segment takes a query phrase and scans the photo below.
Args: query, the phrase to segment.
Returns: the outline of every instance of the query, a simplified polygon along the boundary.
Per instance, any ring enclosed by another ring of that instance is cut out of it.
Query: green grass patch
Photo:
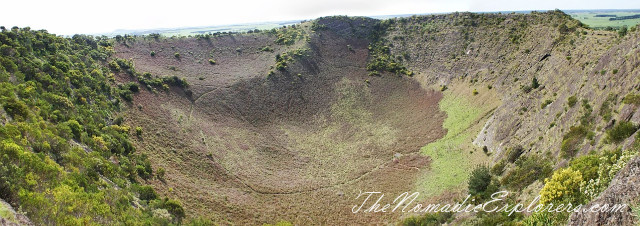
[[[579,20],[590,27],[595,28],[602,28],[611,27],[616,28],[624,26],[632,27],[639,23],[640,23],[640,18],[633,19],[617,20],[610,20],[611,17],[603,17],[602,15],[611,15],[617,17],[632,16],[640,13],[639,11],[627,12],[618,11],[614,12],[607,12],[605,11],[601,12],[597,12],[579,12],[569,13],[573,18]],[[601,15],[600,17],[595,15]]]
[[[423,194],[429,196],[440,195],[443,191],[463,185],[464,185],[474,167],[478,162],[478,160],[486,158],[482,151],[478,151],[471,153],[470,145],[476,131],[470,128],[474,126],[479,119],[490,110],[486,105],[482,105],[479,101],[473,101],[462,96],[455,96],[453,91],[445,94],[439,105],[440,109],[446,113],[447,117],[442,125],[447,130],[447,134],[441,139],[428,144],[420,150],[422,153],[431,157],[431,170],[419,179],[417,183],[417,189]]]

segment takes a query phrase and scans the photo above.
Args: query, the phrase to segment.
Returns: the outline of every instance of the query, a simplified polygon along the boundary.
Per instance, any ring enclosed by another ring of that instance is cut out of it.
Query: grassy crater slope
[[[130,124],[144,125],[145,134],[136,139],[136,145],[148,155],[153,165],[166,169],[165,180],[148,180],[162,194],[182,200],[189,216],[203,216],[218,222],[267,223],[282,219],[304,224],[375,223],[394,222],[398,214],[371,216],[350,213],[352,200],[361,189],[383,190],[395,193],[409,190],[418,174],[428,168],[428,158],[418,153],[421,147],[443,136],[442,123],[444,115],[437,106],[441,93],[423,88],[412,78],[381,71],[381,76],[368,76],[367,66],[371,33],[377,21],[369,18],[321,18],[327,29],[312,30],[312,22],[263,33],[203,38],[138,38],[116,44],[116,58],[133,59],[137,71],[161,77],[177,74],[188,81],[192,96],[155,94],[153,89],[141,90],[132,102],[141,106],[129,109],[127,120]]]

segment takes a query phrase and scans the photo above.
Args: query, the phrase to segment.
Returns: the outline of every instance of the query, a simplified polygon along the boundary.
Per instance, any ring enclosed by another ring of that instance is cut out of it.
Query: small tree
[[[490,185],[492,177],[491,178],[490,169],[486,166],[482,165],[475,168],[471,173],[468,185],[469,193],[470,195],[475,196],[480,195],[486,191],[488,186]]]
[[[139,198],[142,200],[152,200],[157,198],[157,195],[153,188],[150,186],[148,186],[144,185],[146,186],[141,186],[138,188]]]
[[[628,30],[626,25],[625,25],[621,27],[618,31],[619,36],[622,37],[626,36]]]
[[[537,78],[535,76],[532,80],[531,86],[534,90],[535,89],[539,88],[540,85]]]

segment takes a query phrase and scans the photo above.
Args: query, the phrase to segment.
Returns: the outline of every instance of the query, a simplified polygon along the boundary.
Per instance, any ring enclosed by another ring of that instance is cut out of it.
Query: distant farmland
[[[625,25],[629,27],[635,26],[640,23],[640,10],[600,10],[602,11],[594,10],[567,10],[566,13],[586,24],[593,28],[603,28],[610,27],[617,28],[621,27]]]

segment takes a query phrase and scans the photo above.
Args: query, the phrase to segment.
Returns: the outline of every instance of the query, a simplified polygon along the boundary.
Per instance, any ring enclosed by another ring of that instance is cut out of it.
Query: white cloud
[[[462,11],[479,11],[551,9],[640,8],[640,1],[603,0],[571,0],[567,1],[551,0],[524,1],[504,0],[491,1],[467,0],[345,0],[312,1],[292,0],[235,0],[213,1],[189,0],[176,1],[124,0],[98,1],[64,0],[60,1],[42,0],[3,1],[0,16],[0,24],[6,26],[29,26],[33,29],[46,29],[53,33],[67,35],[78,33],[104,33],[119,29],[139,29],[218,25],[240,23],[302,19],[313,19],[321,16],[334,15],[366,16],[383,15],[428,13]]]

